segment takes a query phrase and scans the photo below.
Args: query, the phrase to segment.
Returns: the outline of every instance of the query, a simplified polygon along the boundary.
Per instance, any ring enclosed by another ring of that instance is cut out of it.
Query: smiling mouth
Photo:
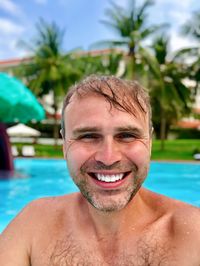
[[[125,178],[130,172],[129,170],[129,172],[114,174],[110,174],[94,173],[88,173],[91,177],[99,181],[109,183],[113,183],[121,180]]]

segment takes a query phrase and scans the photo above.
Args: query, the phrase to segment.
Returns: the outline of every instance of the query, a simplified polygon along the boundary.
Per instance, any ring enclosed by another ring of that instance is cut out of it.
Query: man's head
[[[77,85],[73,86],[69,91],[64,101],[63,110],[63,123],[62,121],[64,143],[63,149],[70,173],[74,181],[77,185],[85,198],[96,208],[102,211],[116,211],[125,207],[138,191],[147,175],[149,165],[151,149],[151,109],[148,95],[140,85],[134,82],[126,81],[113,77],[97,76],[90,76]]]
[[[103,76],[91,75],[85,79],[81,82],[71,87],[68,92],[65,98],[63,104],[62,113],[61,128],[61,132],[64,139],[65,135],[65,124],[64,113],[65,109],[70,102],[74,96],[81,98],[86,96],[90,94],[95,94],[104,97],[107,102],[109,102],[110,106],[129,113],[135,116],[136,114],[136,108],[137,108],[148,117],[149,123],[149,130],[152,134],[152,114],[149,96],[147,92],[141,85],[134,81],[123,80],[119,78],[112,76]]]

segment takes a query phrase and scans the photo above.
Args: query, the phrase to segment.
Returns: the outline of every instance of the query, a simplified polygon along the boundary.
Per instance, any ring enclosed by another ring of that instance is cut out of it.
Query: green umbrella
[[[24,86],[21,82],[14,77],[12,77],[5,73],[0,73],[0,122],[8,123],[11,122],[21,122],[25,123],[31,120],[39,121],[45,118],[45,114],[44,109],[39,103],[36,98],[28,88]]]
[[[20,81],[13,77],[12,77],[5,73],[0,73],[0,170],[13,171],[14,167],[10,144],[9,140],[4,123],[15,122],[20,122],[25,123],[31,120],[39,121],[45,118],[45,113],[43,107],[39,103],[36,98],[28,88],[23,85]],[[6,177],[5,173],[3,176]]]

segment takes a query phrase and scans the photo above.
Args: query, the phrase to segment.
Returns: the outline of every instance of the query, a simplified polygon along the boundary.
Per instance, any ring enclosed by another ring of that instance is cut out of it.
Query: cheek
[[[134,146],[130,147],[129,148],[126,153],[126,156],[136,164],[136,165],[141,166],[145,164],[148,164],[150,160],[150,147],[149,142],[139,141],[138,141],[134,143]]]
[[[81,147],[74,144],[70,145],[71,146],[66,147],[64,152],[67,163],[69,169],[75,171],[79,170],[84,163],[90,158],[92,154],[88,150],[84,148],[85,149],[79,148]]]

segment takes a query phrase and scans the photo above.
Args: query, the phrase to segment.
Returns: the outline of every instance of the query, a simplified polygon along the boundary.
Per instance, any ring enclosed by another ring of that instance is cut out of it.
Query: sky
[[[80,48],[84,50],[89,50],[95,42],[105,40],[114,40],[118,39],[118,35],[99,21],[106,18],[105,13],[105,9],[111,6],[109,0],[0,0],[0,60],[12,59],[27,56],[29,52],[23,47],[19,45],[20,41],[25,41],[30,43],[36,35],[36,24],[42,17],[47,23],[55,22],[59,28],[65,30],[63,46],[63,52],[68,52],[74,49]],[[170,35],[172,51],[194,44],[192,40],[184,38],[180,35],[179,31],[181,25],[189,20],[193,11],[200,10],[200,1],[194,0],[154,0],[155,4],[148,10],[149,24],[157,24],[165,22],[170,23],[170,27],[168,31]],[[113,2],[124,7],[127,6],[128,0],[113,0]],[[144,2],[140,0],[135,1],[139,4]]]

